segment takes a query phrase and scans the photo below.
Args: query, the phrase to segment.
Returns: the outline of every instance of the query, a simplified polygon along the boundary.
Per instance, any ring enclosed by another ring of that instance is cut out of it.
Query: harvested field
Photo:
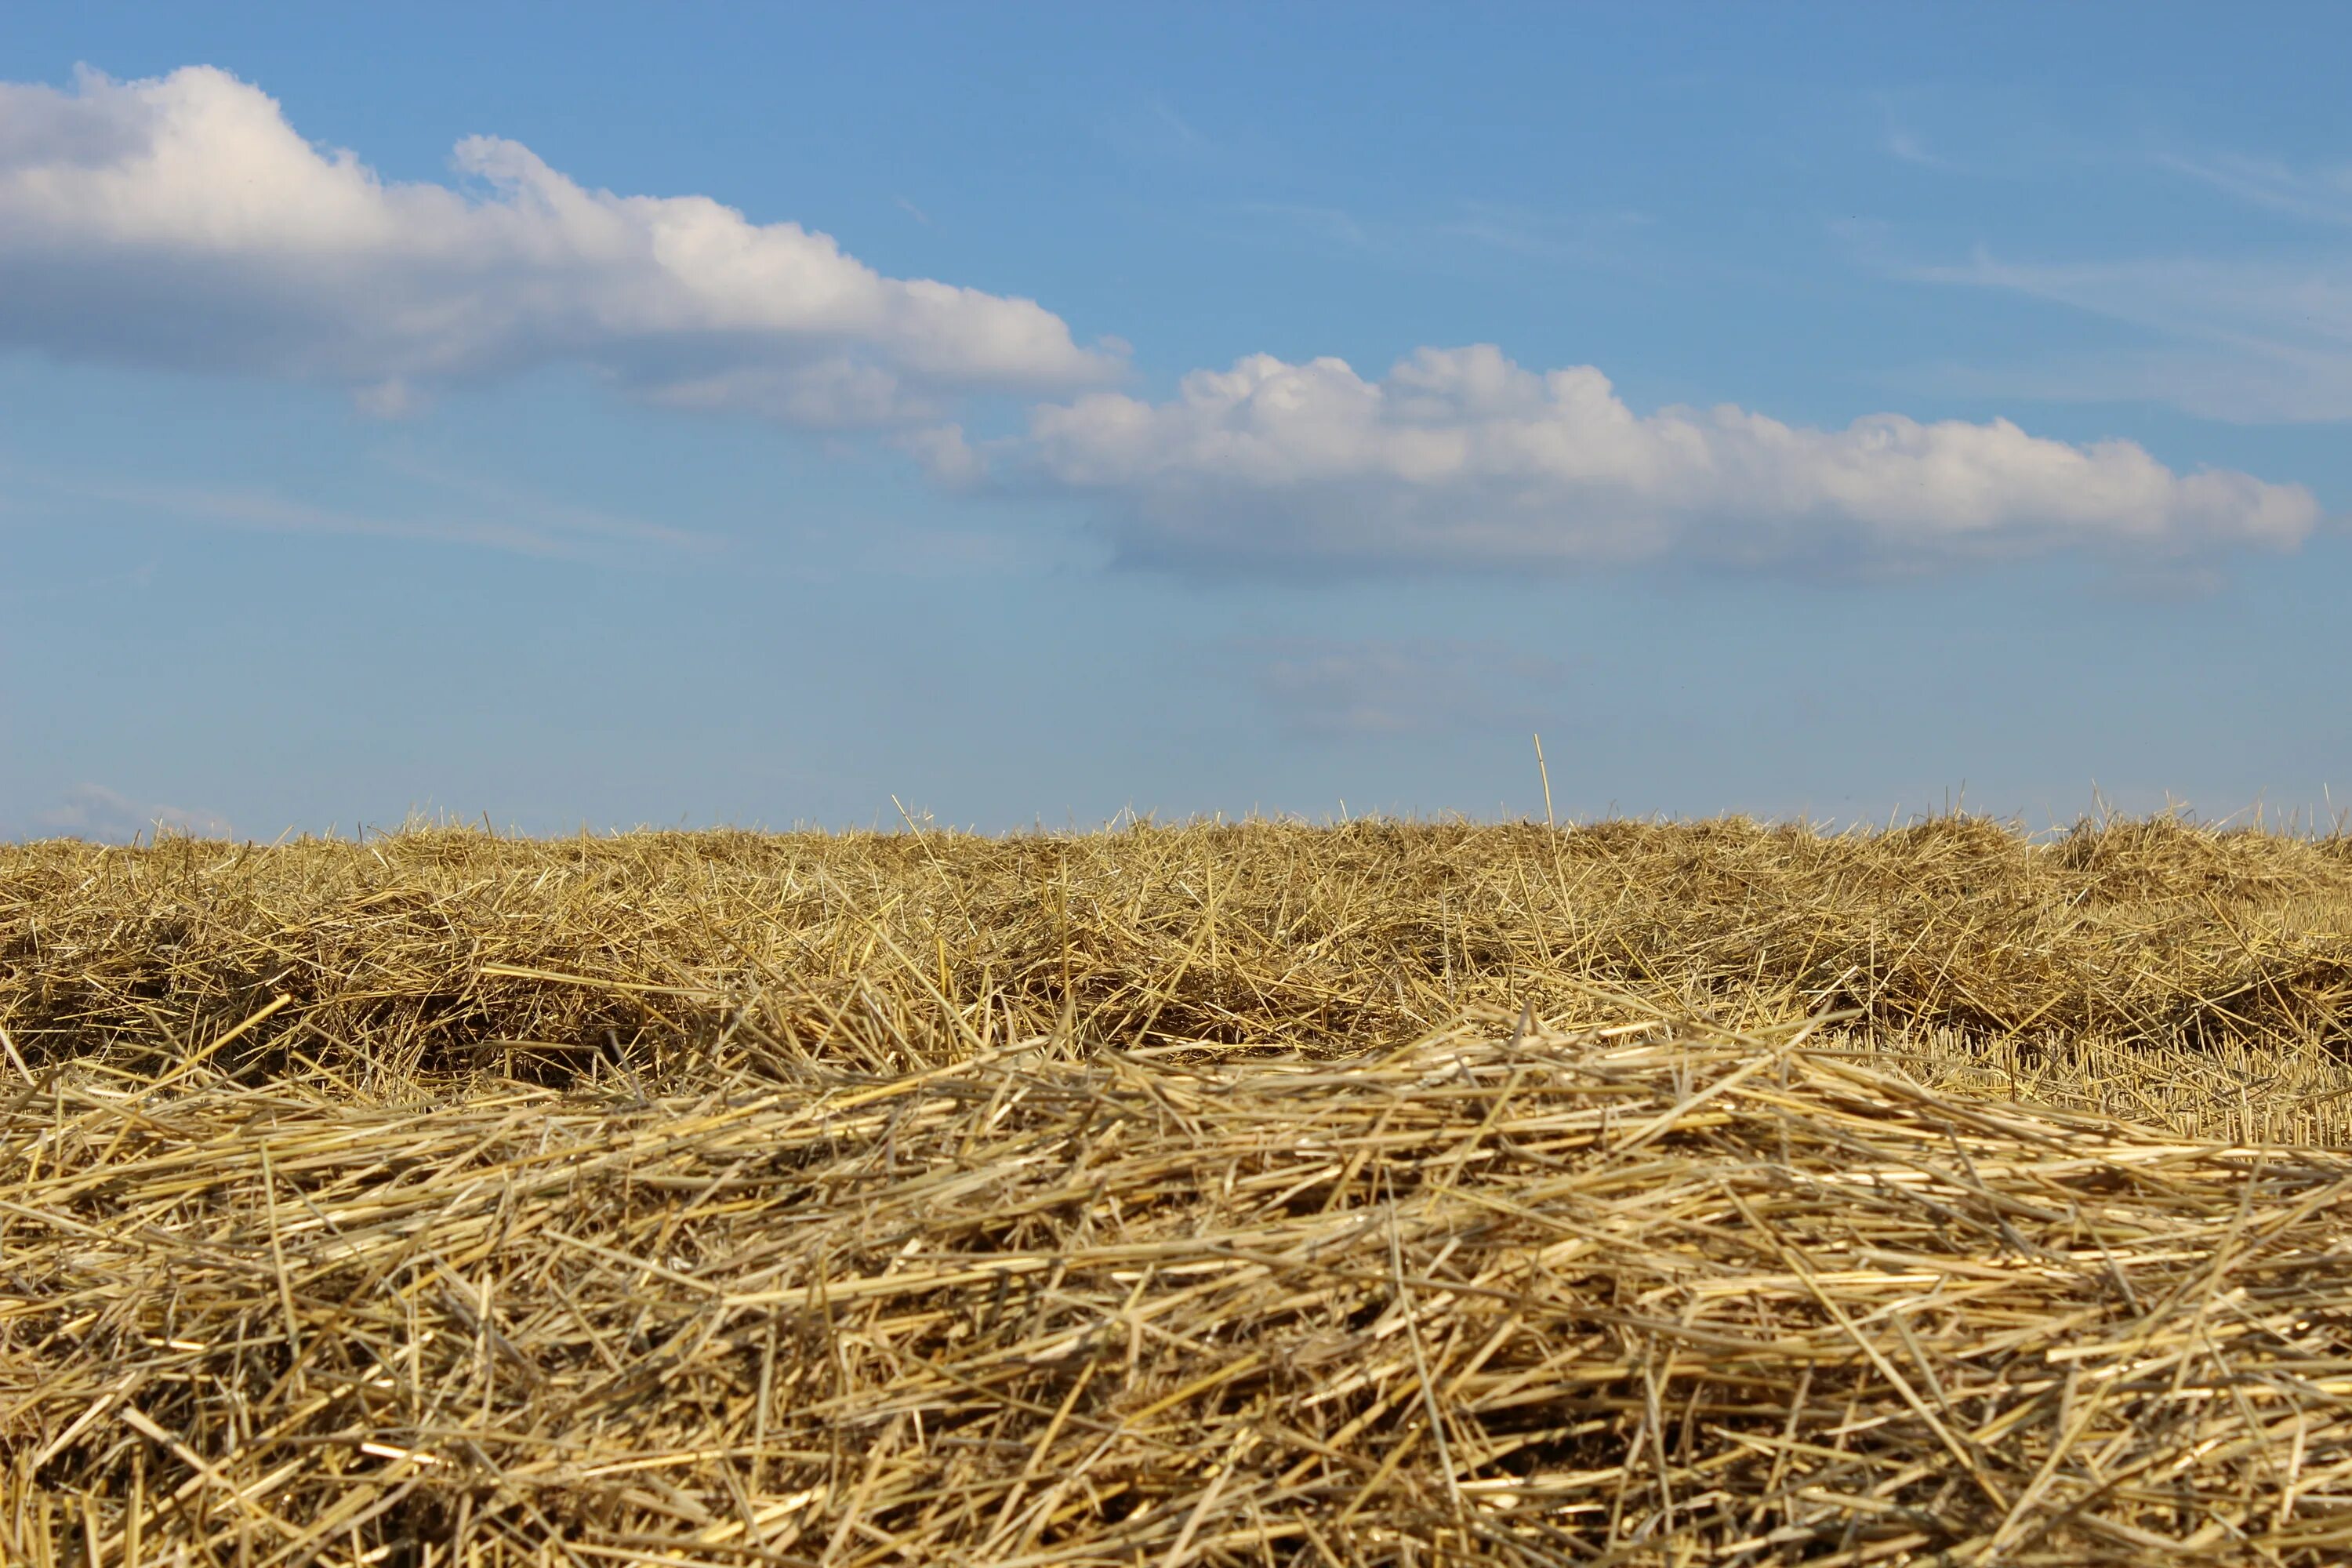
[[[2092,826],[2045,843],[1967,817],[1844,837],[1748,825],[1159,826],[1079,837],[650,835],[544,843],[436,829],[353,844],[0,847],[0,1554],[38,1563],[1203,1563],[2343,1562],[2352,1533],[2352,845],[2150,820]]]

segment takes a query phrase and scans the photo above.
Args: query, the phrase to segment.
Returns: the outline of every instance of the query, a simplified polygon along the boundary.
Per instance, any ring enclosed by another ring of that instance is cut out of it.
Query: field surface
[[[40,1564],[974,1563],[2337,1563],[2352,1558],[2352,843],[2124,820],[2039,840],[1958,817],[1848,837],[1742,824],[1147,826],[1077,837],[639,835],[540,842],[436,829],[352,843],[0,846],[0,1560]]]

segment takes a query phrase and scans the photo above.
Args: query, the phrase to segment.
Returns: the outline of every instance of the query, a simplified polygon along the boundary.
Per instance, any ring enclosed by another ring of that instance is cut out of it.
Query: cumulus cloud
[[[413,414],[441,389],[564,363],[586,367],[635,395],[678,406],[744,411],[813,428],[880,427],[948,485],[970,489],[1012,471],[1100,503],[1127,559],[1198,570],[1409,566],[1553,570],[1673,559],[1740,568],[1824,563],[1853,571],[1904,570],[2083,549],[2145,563],[2200,562],[2233,548],[2294,548],[2319,521],[2309,493],[2230,471],[2174,472],[2127,440],[2069,445],[1995,423],[1922,422],[1886,413],[1832,431],[1794,426],[1734,406],[1633,412],[1595,368],[1528,371],[1490,347],[1420,350],[1375,380],[1332,358],[1297,363],[1261,354],[1192,376],[1164,403],[1104,390],[1126,361],[1116,339],[1081,346],[1062,320],[1033,301],[876,271],[827,236],[788,222],[759,224],[708,197],[622,195],[581,185],[514,142],[476,136],[457,144],[453,182],[397,182],[304,138],[263,91],[217,69],[196,67],[128,83],[85,71],[69,89],[0,83],[0,349],[330,384],[383,418]],[[2276,289],[2191,288],[2168,277],[1994,274],[1980,267],[1969,281],[2105,301],[2107,310],[2162,315],[2183,291],[2219,300],[2213,334],[2232,331]],[[2342,290],[2330,274],[2296,294],[2290,309],[2320,329],[2305,374],[2333,410],[2342,387]],[[1021,438],[970,442],[956,420],[969,394],[1042,398]]]
[[[1018,458],[1050,484],[1100,499],[1127,559],[1201,571],[1320,565],[1559,569],[1670,560],[1748,568],[1803,564],[1871,573],[2019,558],[2078,548],[2133,561],[2192,559],[2235,548],[2293,549],[2319,521],[2310,492],[2227,470],[2176,474],[2129,440],[2074,445],[2032,436],[2008,421],[1927,423],[1883,413],[1831,431],[1797,426],[1733,406],[1633,412],[1597,368],[1532,372],[1484,346],[1418,350],[1376,381],[1329,357],[1297,364],[1263,354],[1185,377],[1175,398],[1159,404],[1105,391],[1035,409]]]
[[[152,841],[158,834],[167,833],[205,837],[227,837],[231,830],[227,820],[215,812],[136,801],[115,790],[91,783],[76,786],[58,805],[35,815],[21,835],[28,838],[69,837],[97,843],[126,843],[140,837]]]
[[[1116,353],[1077,345],[1063,320],[1032,301],[930,280],[890,279],[845,252],[832,237],[787,222],[759,224],[706,196],[625,196],[582,186],[515,142],[475,135],[456,146],[457,184],[386,182],[350,153],[320,148],[301,136],[266,93],[218,69],[195,67],[127,83],[84,71],[70,89],[0,82],[0,342],[69,357],[295,379],[344,387],[373,412],[398,416],[436,388],[566,362],[593,367],[639,395],[684,405],[751,411],[802,426],[846,426],[935,418],[969,391],[1055,394],[1108,380],[1121,363]]]

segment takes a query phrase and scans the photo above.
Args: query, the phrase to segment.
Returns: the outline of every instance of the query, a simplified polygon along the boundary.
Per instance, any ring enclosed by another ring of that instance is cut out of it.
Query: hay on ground
[[[1969,823],[1852,840],[1722,825],[1558,835],[1520,828],[1194,829],[1055,840],[661,836],[553,845],[429,833],[373,844],[0,851],[0,1557],[64,1564],[1219,1563],[2339,1563],[2352,1550],[2352,1152],[2344,1150],[2344,869],[2335,846],[2131,824],[2043,847]]]

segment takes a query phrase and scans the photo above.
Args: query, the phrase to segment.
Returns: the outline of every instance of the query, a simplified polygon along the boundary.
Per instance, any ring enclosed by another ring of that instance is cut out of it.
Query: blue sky
[[[444,812],[538,831],[644,823],[887,824],[906,807],[959,826],[1089,825],[1118,812],[1540,812],[1529,733],[1542,732],[1559,811],[1879,817],[1964,801],[2042,826],[2094,805],[2320,812],[2352,782],[2340,608],[2352,584],[2352,146],[2339,82],[2352,23],[2338,7],[1708,8],[1141,8],[152,7],[20,9],[0,42],[0,832],[119,834],[154,818],[262,837]]]

